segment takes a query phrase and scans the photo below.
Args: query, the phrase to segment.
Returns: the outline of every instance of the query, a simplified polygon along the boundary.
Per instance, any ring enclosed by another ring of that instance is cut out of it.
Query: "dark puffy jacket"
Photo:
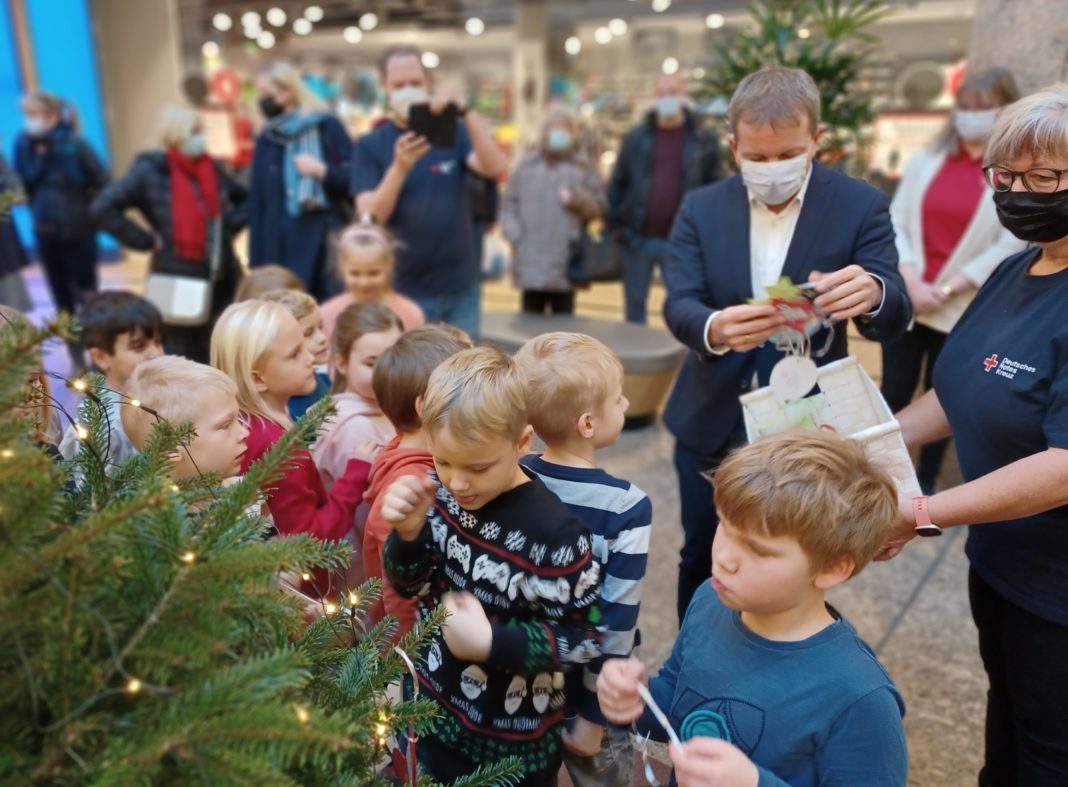
[[[608,205],[607,224],[610,229],[622,231],[625,236],[642,234],[645,225],[656,124],[656,112],[649,112],[643,121],[624,136],[608,189]],[[723,175],[720,160],[719,140],[715,134],[698,126],[692,114],[685,110],[685,126],[688,130],[683,159],[683,193],[720,179]]]
[[[18,271],[27,264],[27,259],[16,230],[12,213],[12,207],[25,201],[25,196],[16,176],[0,152],[0,278]]]
[[[95,195],[108,183],[108,173],[88,144],[74,133],[69,124],[60,122],[42,137],[34,137],[24,133],[20,134],[15,145],[15,168],[27,193],[37,233],[71,239],[93,234],[94,228],[90,215],[90,205]]]
[[[171,205],[170,166],[163,151],[157,150],[139,154],[124,177],[107,186],[92,203],[92,215],[99,228],[111,234],[123,245],[146,253],[154,249],[157,235],[162,239],[162,248],[152,253],[151,268],[154,272],[201,277],[207,277],[208,267],[205,263],[179,259],[174,256]],[[233,235],[246,224],[245,204],[248,191],[216,165],[218,178],[222,237],[221,242],[222,256],[217,274],[216,303],[225,306],[231,299],[240,271],[233,245]],[[127,209],[136,209],[151,228],[151,233],[125,216]]]

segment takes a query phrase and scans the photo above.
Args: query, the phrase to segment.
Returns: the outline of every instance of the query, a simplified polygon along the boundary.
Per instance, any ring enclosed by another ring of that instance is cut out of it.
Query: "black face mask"
[[[274,118],[284,113],[285,109],[272,95],[264,95],[258,100],[259,107],[263,115],[269,120]]]
[[[1068,189],[1056,192],[1044,193],[1022,191],[994,192],[994,199],[999,219],[1002,225],[1018,238],[1027,242],[1049,243],[1068,236]]]

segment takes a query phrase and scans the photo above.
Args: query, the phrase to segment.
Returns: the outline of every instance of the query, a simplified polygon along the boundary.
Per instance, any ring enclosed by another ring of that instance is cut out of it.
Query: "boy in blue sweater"
[[[554,331],[531,339],[514,356],[524,378],[530,423],[547,448],[543,454],[526,456],[520,463],[535,474],[591,529],[594,556],[602,564],[603,656],[568,676],[568,729],[563,733],[564,761],[575,787],[627,787],[631,782],[633,747],[629,730],[606,725],[596,699],[596,682],[604,657],[628,657],[635,654],[639,639],[637,627],[642,583],[646,570],[652,514],[651,503],[643,491],[629,482],[614,477],[597,467],[596,451],[618,442],[629,403],[622,393],[623,368],[617,356],[599,340],[583,334]]]
[[[713,546],[713,577],[693,597],[670,658],[647,688],[682,742],[669,748],[679,783],[693,787],[903,787],[907,778],[907,753],[902,721],[904,703],[886,672],[852,627],[823,599],[826,591],[855,575],[878,552],[897,516],[897,493],[888,474],[874,466],[857,443],[827,431],[807,430],[766,437],[731,454],[715,473],[715,499],[719,523]],[[598,683],[598,697],[605,716],[616,723],[636,722],[638,729],[662,740],[667,738],[636,690],[647,679],[641,662],[619,659],[604,665]]]

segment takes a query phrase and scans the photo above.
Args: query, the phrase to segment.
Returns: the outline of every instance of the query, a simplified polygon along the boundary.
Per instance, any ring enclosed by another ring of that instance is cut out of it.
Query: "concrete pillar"
[[[521,154],[530,148],[537,140],[541,125],[548,85],[548,61],[546,47],[549,40],[549,17],[547,3],[543,0],[520,0],[516,13],[515,22],[516,45],[513,51],[513,84],[516,128],[518,137],[517,154]]]
[[[968,68],[974,72],[995,66],[1001,66],[1011,70],[1022,92],[1026,94],[1054,82],[1068,80],[1068,20],[1064,0],[977,0],[971,47],[968,57]]]
[[[135,155],[146,148],[158,146],[159,110],[166,104],[183,102],[181,95],[180,27],[176,0],[93,0],[92,4],[103,97],[105,105],[113,173],[118,176],[125,172]]]

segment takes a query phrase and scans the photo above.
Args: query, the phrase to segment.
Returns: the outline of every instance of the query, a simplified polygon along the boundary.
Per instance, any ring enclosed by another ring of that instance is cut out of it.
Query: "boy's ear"
[[[423,408],[424,400],[422,395],[418,395],[415,400],[414,404],[414,408],[417,415],[421,423],[423,416]]]
[[[590,439],[594,436],[595,430],[594,418],[591,412],[583,412],[578,418],[576,422],[576,427],[580,435],[585,439]]]
[[[516,444],[517,452],[523,455],[530,453],[533,435],[533,427],[528,424],[525,427]]]
[[[92,347],[88,349],[88,355],[92,364],[102,372],[106,376],[109,372],[112,365],[112,358],[111,354],[107,353],[100,348],[96,347]]]
[[[855,560],[851,557],[843,555],[833,559],[816,574],[813,584],[817,589],[825,591],[841,584],[850,578],[854,573],[856,566]]]

